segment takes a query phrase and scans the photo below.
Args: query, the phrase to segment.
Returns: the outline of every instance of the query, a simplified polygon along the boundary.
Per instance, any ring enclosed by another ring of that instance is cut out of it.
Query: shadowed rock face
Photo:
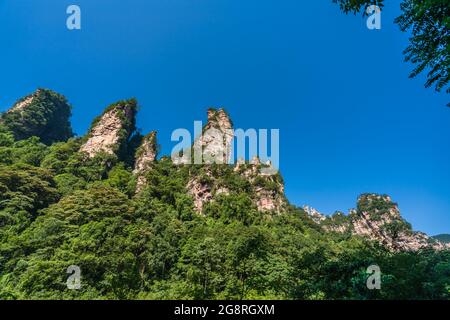
[[[95,156],[100,152],[104,152],[108,154],[116,154],[123,144],[125,144],[134,130],[136,107],[136,101],[132,99],[125,101],[121,101],[107,108],[103,115],[94,122],[88,135],[87,141],[81,146],[80,151],[85,153],[91,158]]]
[[[69,119],[71,115],[71,107],[64,96],[47,89],[37,89],[35,92],[19,100],[8,110],[0,116],[0,123],[6,126],[14,135],[17,140],[27,139],[32,136],[36,136],[40,138],[43,143],[50,144],[57,141],[65,141],[73,136]]]
[[[403,219],[396,204],[392,202],[391,198],[385,195],[369,194],[363,194],[358,199],[357,209],[352,209],[347,217],[341,214],[326,218],[316,222],[320,223],[326,231],[339,232],[341,233],[346,232],[361,236],[366,239],[377,241],[387,248],[392,251],[415,251],[428,248],[439,250],[450,247],[444,244],[432,239],[423,233],[413,231],[410,224]]]
[[[152,164],[156,159],[157,154],[156,131],[153,131],[143,138],[141,145],[138,149],[136,153],[136,157],[135,164],[133,172],[137,177],[136,192],[140,192],[146,183],[145,174],[150,169]]]

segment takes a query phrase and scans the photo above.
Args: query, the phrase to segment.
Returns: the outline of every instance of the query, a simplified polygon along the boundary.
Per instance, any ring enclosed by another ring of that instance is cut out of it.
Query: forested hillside
[[[358,199],[357,208],[352,214],[325,217],[317,223],[306,210],[291,205],[284,195],[284,183],[281,175],[265,176],[260,170],[264,165],[255,160],[234,166],[218,164],[196,165],[173,163],[170,156],[158,156],[156,132],[143,136],[136,132],[135,121],[138,107],[135,98],[110,105],[95,121],[85,137],[73,137],[69,122],[70,107],[65,98],[49,90],[40,90],[3,114],[0,123],[0,299],[450,299],[450,251],[425,235],[417,236],[400,216],[389,197],[365,194]],[[366,285],[368,267],[374,264],[381,268],[381,290],[369,290]],[[73,291],[67,287],[67,268],[72,265],[80,266],[81,274],[81,288]],[[221,110],[210,110],[209,126],[221,126],[227,114]]]

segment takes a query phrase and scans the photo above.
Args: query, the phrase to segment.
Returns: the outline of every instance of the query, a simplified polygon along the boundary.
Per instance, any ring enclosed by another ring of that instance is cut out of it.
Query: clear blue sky
[[[398,1],[389,1],[382,14],[382,31],[369,31],[361,16],[345,16],[328,0],[315,1],[217,0],[0,0],[0,111],[6,110],[17,99],[43,86],[65,94],[74,107],[72,123],[77,134],[84,134],[93,118],[115,100],[136,96],[142,106],[137,121],[143,133],[156,129],[165,154],[174,146],[169,134],[176,128],[192,128],[193,120],[204,120],[207,106],[223,106],[229,111],[237,128],[280,128],[281,167],[289,200],[298,205],[308,204],[325,213],[353,208],[358,194],[365,192],[388,193],[399,204],[403,215],[418,230],[433,234],[450,232],[450,108],[445,107],[450,97],[423,87],[424,78],[407,79],[411,66],[403,62],[402,50],[407,46],[408,34],[402,34],[392,20],[399,14]],[[69,4],[78,4],[82,11],[82,31],[66,30],[66,9]]]

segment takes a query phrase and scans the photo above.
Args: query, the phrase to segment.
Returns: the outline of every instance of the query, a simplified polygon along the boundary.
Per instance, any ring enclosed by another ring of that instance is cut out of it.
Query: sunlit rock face
[[[125,101],[121,101],[108,107],[102,115],[94,121],[89,133],[87,141],[81,146],[80,151],[85,153],[91,158],[102,152],[109,154],[116,154],[123,145],[127,143],[128,139],[134,130],[136,109],[136,101],[133,99]]]
[[[228,115],[223,108],[218,110],[210,108],[208,111],[208,122],[203,128],[202,135],[195,140],[193,147],[194,152],[198,154],[201,153],[203,157],[202,163],[207,164],[215,163],[222,164],[226,164],[230,162],[232,141],[234,136],[232,123]]]
[[[398,208],[397,204],[393,203],[390,197],[385,195],[367,194],[359,197],[357,210],[353,213],[352,221],[354,233],[379,242],[391,250],[396,251],[415,251],[428,248],[438,249],[442,249],[446,247],[445,245],[432,239],[423,233],[413,231],[410,224],[403,219]]]
[[[136,153],[135,163],[133,173],[137,177],[136,192],[140,192],[146,183],[145,173],[150,170],[152,165],[156,159],[157,154],[157,150],[156,131],[153,131],[143,138],[141,144]]]
[[[35,99],[42,91],[43,90],[39,89],[32,94],[25,97],[21,100],[20,100],[11,108],[5,113],[9,114],[7,113],[13,113],[18,112],[22,113],[24,109],[32,103]]]
[[[194,176],[189,181],[187,189],[193,198],[195,207],[197,212],[201,213],[206,203],[213,201],[216,196],[222,194],[228,195],[230,191],[228,187],[221,184],[221,177],[215,175],[212,170],[207,169],[211,164],[226,165],[230,162],[232,141],[234,137],[232,122],[228,114],[222,109],[208,109],[208,123],[204,126],[202,136],[197,138],[193,145],[193,152],[201,152],[203,159],[202,165],[206,168],[204,179]],[[284,184],[279,174],[271,175],[261,169],[270,167],[270,163],[262,164],[257,156],[250,161],[239,160],[236,165],[232,165],[229,175],[235,175],[245,179],[251,186],[250,196],[257,210],[261,212],[281,213],[287,205],[287,201],[284,195]]]
[[[268,212],[281,213],[287,205],[287,201],[284,194],[284,185],[280,174],[272,175],[265,174],[262,169],[270,166],[270,163],[262,164],[259,158],[255,156],[252,159],[249,164],[238,163],[235,168],[236,172],[238,172],[248,180],[254,187],[254,192],[253,199],[259,212]]]
[[[314,208],[306,205],[303,207],[304,210],[314,222],[319,223],[322,221],[326,219],[326,216],[321,213]]]

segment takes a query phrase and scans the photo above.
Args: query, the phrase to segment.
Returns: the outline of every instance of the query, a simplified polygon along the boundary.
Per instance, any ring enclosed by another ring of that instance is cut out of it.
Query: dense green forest
[[[347,233],[326,232],[307,215],[303,209],[290,205],[280,214],[260,213],[250,200],[254,187],[227,165],[213,165],[209,167],[230,191],[205,207],[202,215],[195,212],[193,201],[186,189],[189,177],[204,175],[204,166],[174,165],[169,157],[160,157],[146,174],[146,187],[136,195],[136,178],[133,172],[133,160],[139,135],[127,135],[129,148],[117,155],[102,153],[87,159],[79,150],[86,137],[67,138],[67,126],[61,137],[23,137],[15,133],[15,125],[0,123],[0,299],[446,299],[450,298],[450,251],[391,252],[379,244]],[[367,267],[374,264],[381,268],[381,290],[370,290],[366,287]],[[81,269],[81,288],[73,291],[67,288],[67,268],[73,264]],[[52,108],[53,101],[41,102],[41,109]]]

